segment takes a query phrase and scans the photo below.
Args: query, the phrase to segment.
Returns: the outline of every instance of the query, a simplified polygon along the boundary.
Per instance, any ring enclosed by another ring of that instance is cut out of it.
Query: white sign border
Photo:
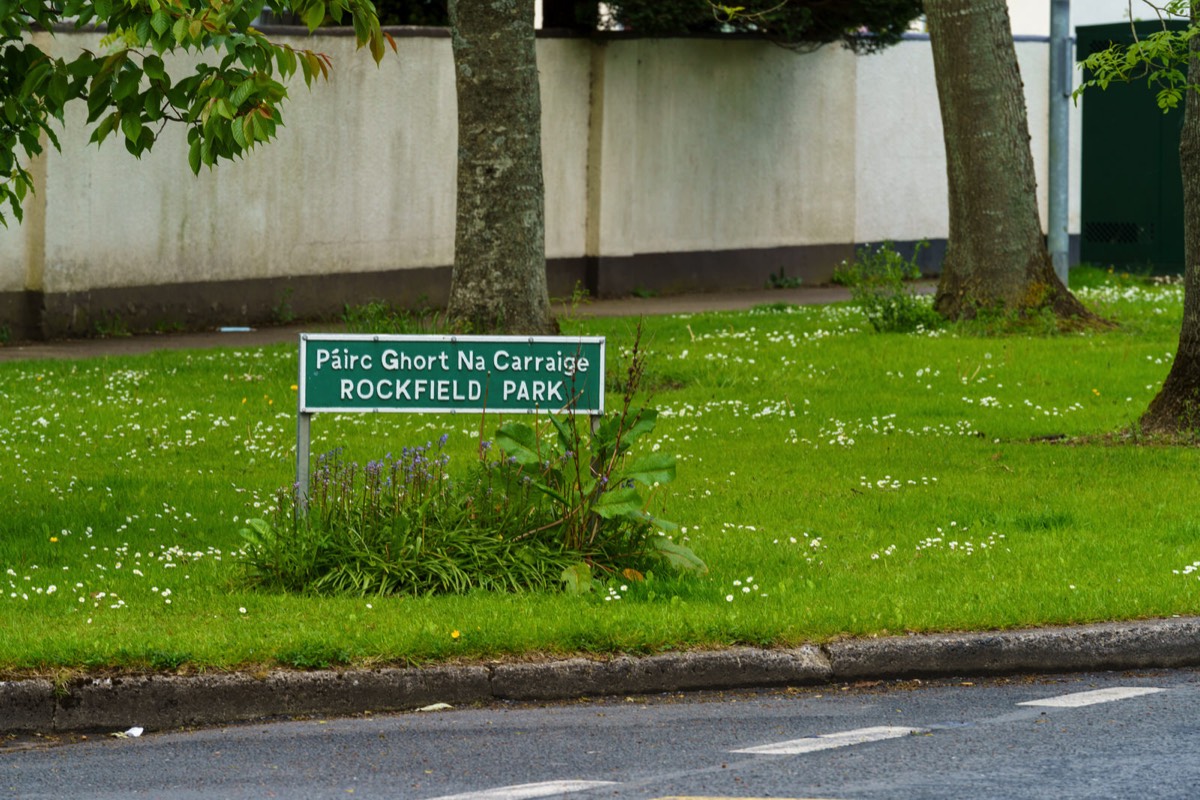
[[[299,347],[298,392],[298,414],[328,413],[412,413],[461,415],[466,414],[540,414],[563,413],[569,408],[569,404],[556,409],[540,407],[491,409],[486,407],[426,408],[402,407],[328,407],[307,405],[306,378],[306,344],[310,342],[413,342],[453,344],[474,342],[485,343],[518,343],[590,344],[599,346],[598,408],[575,409],[574,413],[596,416],[604,413],[606,369],[606,336],[531,336],[509,335],[391,334],[301,333]]]

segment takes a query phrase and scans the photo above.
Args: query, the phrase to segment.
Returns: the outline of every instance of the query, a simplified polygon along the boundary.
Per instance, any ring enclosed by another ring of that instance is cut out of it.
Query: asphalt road
[[[678,694],[582,701],[556,705],[504,704],[477,708],[344,719],[316,719],[155,734],[120,739],[96,733],[86,738],[12,740],[0,752],[0,798],[402,798],[416,800],[520,800],[533,797],[909,798],[1193,798],[1200,783],[1200,724],[1194,711],[1200,698],[1200,671],[1163,671],[1044,677],[896,682],[758,692]]]

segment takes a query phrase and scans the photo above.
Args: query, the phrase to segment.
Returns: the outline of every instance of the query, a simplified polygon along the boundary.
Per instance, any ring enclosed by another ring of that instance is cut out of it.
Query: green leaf
[[[153,90],[146,92],[143,103],[143,110],[147,120],[154,121],[160,120],[163,116],[161,106],[162,98],[162,94]]]
[[[537,489],[558,502],[565,508],[571,508],[571,504],[567,497],[552,487],[540,482],[536,482],[532,485]]]
[[[369,50],[375,62],[379,63],[385,55],[385,41],[381,31],[376,23],[372,28],[369,38]]]
[[[295,73],[297,66],[297,60],[294,51],[289,47],[281,47],[275,54],[276,61],[281,75],[285,78]]]
[[[249,147],[251,142],[247,140],[245,118],[233,120],[231,127],[231,133],[234,140],[240,148],[245,149]]]
[[[325,18],[326,14],[326,7],[324,2],[316,2],[304,11],[303,19],[310,31],[314,30],[321,25]]]
[[[615,449],[618,454],[626,452],[640,437],[654,431],[657,418],[657,410],[643,408],[635,411],[624,420],[625,429],[620,430],[620,441],[616,442],[619,426],[623,423],[619,415],[606,416],[596,434],[596,444],[595,449],[606,457]]]
[[[578,438],[576,430],[565,422],[555,417],[550,417],[551,422],[557,432],[559,444],[563,452],[575,450],[578,445]]]
[[[89,140],[98,144],[102,144],[104,140],[116,127],[120,119],[119,113],[114,112],[104,118],[93,132]]]
[[[674,455],[660,452],[648,454],[637,459],[620,473],[620,480],[633,480],[648,486],[652,486],[657,483],[668,483],[676,477],[676,459]]]
[[[579,595],[593,591],[594,585],[591,566],[583,561],[568,567],[562,571],[560,577],[568,594]]]
[[[672,541],[665,536],[651,537],[651,544],[660,556],[673,567],[680,570],[704,574],[708,572],[708,567],[690,548]]]
[[[239,84],[229,98],[229,102],[235,109],[240,107],[253,92],[255,88],[255,81],[251,78],[247,78]]]
[[[265,123],[262,116],[258,113],[254,113],[249,116],[253,129],[254,139],[258,141],[269,141],[273,133],[272,127]]]
[[[194,174],[198,174],[201,164],[201,139],[197,137],[190,142],[188,156],[189,166]]]
[[[150,21],[150,25],[157,34],[161,36],[166,34],[167,31],[171,29],[172,24],[170,16],[162,7],[155,11]]]
[[[136,93],[139,87],[141,75],[141,71],[134,68],[122,70],[112,91],[112,99],[118,103],[128,97]]]
[[[20,91],[19,96],[23,100],[29,97],[40,89],[42,83],[48,76],[52,69],[52,65],[49,62],[43,61],[32,68],[26,75]]]
[[[160,81],[166,78],[165,64],[160,56],[150,55],[143,60],[143,70],[148,78],[152,80]]]
[[[129,115],[121,118],[121,128],[127,140],[136,144],[141,136],[143,129],[139,118],[135,115]]]
[[[642,510],[644,501],[637,490],[633,488],[619,488],[602,493],[591,506],[591,510],[598,515],[606,519],[622,517],[641,519],[647,519],[647,515]]]
[[[507,422],[498,429],[496,435],[496,443],[506,454],[516,459],[517,463],[524,465],[540,465],[543,461],[539,448],[537,433],[529,426],[519,422]]]
[[[269,523],[261,519],[246,519],[246,527],[239,531],[241,537],[252,549],[257,550],[266,547],[274,534]]]

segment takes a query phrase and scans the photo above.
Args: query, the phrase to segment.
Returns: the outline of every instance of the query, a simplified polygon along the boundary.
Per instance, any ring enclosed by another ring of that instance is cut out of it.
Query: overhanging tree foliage
[[[238,158],[257,143],[271,140],[281,122],[280,106],[287,93],[282,81],[300,71],[306,82],[327,76],[331,61],[326,55],[275,42],[252,27],[252,21],[268,6],[274,13],[297,13],[312,30],[328,17],[352,23],[359,47],[367,46],[378,62],[391,39],[382,31],[370,0],[271,0],[269,6],[261,0],[29,0],[0,0],[0,221],[5,221],[6,210],[20,220],[22,202],[32,187],[26,161],[42,151],[45,140],[58,147],[54,121],[62,122],[65,108],[73,101],[86,102],[93,142],[101,143],[112,135],[122,138],[128,151],[137,157],[151,149],[168,122],[186,125],[192,172],[221,160]],[[66,58],[50,56],[31,34],[53,31],[62,25],[79,30],[101,25],[107,32],[102,53],[83,50]],[[212,50],[220,56],[215,64],[200,63],[181,78],[172,75],[167,56],[174,51]]]
[[[1186,99],[1180,145],[1180,159],[1183,187],[1185,255],[1184,292],[1184,314],[1177,351],[1163,386],[1140,419],[1142,429],[1149,432],[1170,434],[1194,431],[1200,427],[1200,107],[1200,0],[1175,0],[1161,5],[1143,0],[1144,5],[1161,19],[1180,18],[1191,21],[1183,31],[1166,28],[1127,47],[1117,45],[1087,58],[1083,64],[1090,74],[1075,95],[1093,87],[1105,88],[1113,81],[1145,80],[1157,90],[1158,106],[1166,112]]]

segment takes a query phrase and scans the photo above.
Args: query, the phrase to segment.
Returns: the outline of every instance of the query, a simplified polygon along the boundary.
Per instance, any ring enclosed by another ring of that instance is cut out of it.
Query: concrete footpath
[[[0,347],[0,362],[39,359],[73,359],[142,354],[160,350],[201,349],[231,346],[244,347],[297,342],[300,332],[336,330],[336,324],[293,324],[227,332],[213,331],[38,342],[21,342]],[[629,317],[744,310],[760,305],[775,304],[814,305],[849,300],[849,291],[840,286],[820,286],[789,289],[737,291],[672,295],[644,298],[634,297],[588,300],[575,306],[560,303],[555,306],[556,315],[584,318],[603,317]],[[917,291],[931,291],[933,285],[925,281]]]
[[[589,696],[834,684],[873,680],[1164,668],[1200,666],[1200,618],[1168,619],[1013,631],[852,639],[788,649],[734,649],[669,653],[645,657],[488,662],[421,667],[302,672],[281,670],[264,674],[141,675],[0,681],[0,734],[119,731],[136,725],[150,730],[219,724],[275,717],[411,710],[439,703],[458,705],[514,700],[550,701]],[[156,351],[291,342],[308,326],[290,326],[249,332],[188,334],[28,344],[0,348],[0,360],[103,357]],[[593,301],[572,310],[577,316],[631,316],[743,309],[766,303],[824,303],[847,299],[846,291],[835,287]]]

